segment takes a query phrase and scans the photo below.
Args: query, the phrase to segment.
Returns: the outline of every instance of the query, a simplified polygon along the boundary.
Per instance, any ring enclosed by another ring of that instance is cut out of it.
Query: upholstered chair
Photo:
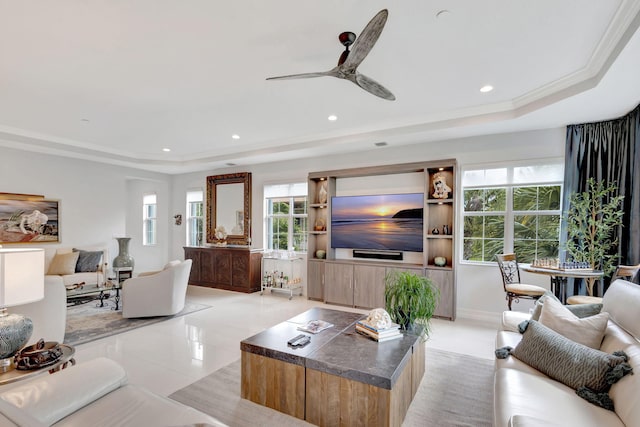
[[[619,265],[613,275],[610,282],[612,283],[618,279],[623,279],[632,282],[636,282],[637,277],[640,270],[640,264],[631,266],[623,265]],[[567,298],[567,304],[573,305],[578,304],[583,304],[602,303],[604,298],[599,297],[584,295],[574,295]]]
[[[64,339],[65,333],[67,312],[66,297],[66,291],[63,280],[60,276],[45,276],[44,287],[44,298],[39,301],[9,308],[9,312],[23,315],[31,319],[33,323],[33,331],[27,345],[31,345],[37,343],[40,339],[62,343]]]
[[[161,271],[145,274],[125,280],[122,285],[122,301],[123,305],[122,314],[124,318],[148,317],[174,315],[184,309],[186,294],[192,261],[189,259],[181,262],[172,261]]]
[[[519,302],[520,299],[528,299],[537,300],[545,293],[546,289],[536,285],[525,284],[521,283],[519,269],[517,259],[515,254],[500,254],[496,255],[497,262],[499,267],[503,282],[503,288],[506,294],[506,298],[509,310],[512,310],[512,301]]]

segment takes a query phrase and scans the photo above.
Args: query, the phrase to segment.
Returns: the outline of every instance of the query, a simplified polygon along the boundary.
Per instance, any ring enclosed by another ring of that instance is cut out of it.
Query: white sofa
[[[613,283],[604,295],[602,311],[609,312],[609,319],[600,350],[610,354],[619,350],[625,351],[629,358],[628,362],[635,371],[635,375],[626,375],[611,387],[609,394],[615,405],[615,412],[601,408],[579,397],[573,389],[549,377],[511,355],[503,359],[496,359],[494,390],[494,427],[554,426],[635,427],[640,426],[640,333],[640,286],[620,279]],[[505,312],[503,316],[503,329],[497,333],[496,348],[508,346],[515,348],[521,339],[521,334],[515,331],[517,325],[524,320],[528,320],[530,316],[524,313]]]
[[[98,267],[98,263],[90,272],[71,272],[67,274],[54,274],[62,279],[64,286],[69,286],[83,283],[89,285],[101,284],[105,282],[105,272],[108,271],[108,266],[110,261],[108,251],[105,247],[80,247],[79,250],[94,252],[102,252],[102,258]],[[74,248],[58,248],[52,255],[47,254],[45,261],[45,274],[49,275],[50,267],[55,256],[59,254],[62,255],[72,253]]]
[[[225,426],[220,421],[197,410],[165,397],[157,395],[146,389],[128,383],[126,374],[122,367],[112,360],[105,358],[97,358],[63,370],[53,374],[43,374],[31,380],[19,383],[8,389],[0,388],[0,426],[40,427],[44,426],[71,427],[99,425],[104,426],[132,427],[147,426]]]
[[[123,303],[122,316],[128,318],[174,315],[184,309],[188,283],[192,262],[191,258],[184,261],[171,261],[160,271],[140,274],[139,276],[125,280],[122,285],[122,299]]]

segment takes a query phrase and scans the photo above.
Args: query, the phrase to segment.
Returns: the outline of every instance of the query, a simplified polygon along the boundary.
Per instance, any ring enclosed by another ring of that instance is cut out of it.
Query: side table
[[[65,344],[59,344],[63,352],[62,356],[54,363],[48,366],[39,369],[25,370],[19,370],[14,368],[0,374],[0,386],[3,385],[31,378],[37,375],[47,372],[52,374],[62,369],[65,369],[70,363],[72,366],[76,363],[74,358],[75,352],[75,348]]]
[[[113,270],[115,274],[115,279],[117,283],[120,283],[127,279],[132,277],[133,269],[132,267],[114,267]]]

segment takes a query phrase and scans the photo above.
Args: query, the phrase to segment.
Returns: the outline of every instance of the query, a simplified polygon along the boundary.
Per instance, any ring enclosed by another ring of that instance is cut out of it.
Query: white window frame
[[[186,197],[186,246],[201,246],[204,242],[204,193],[203,189],[195,189],[193,190],[188,190]],[[192,206],[197,204],[201,205],[201,215],[192,215]],[[194,227],[197,228],[194,235]]]
[[[143,246],[153,246],[157,244],[157,195],[154,193],[143,195]],[[154,216],[149,215],[150,210],[150,206],[154,206]]]
[[[277,249],[272,247],[273,240],[271,227],[269,226],[271,218],[282,218],[286,215],[270,215],[268,207],[271,200],[278,199],[289,199],[291,210],[286,216],[288,220],[288,230],[294,230],[294,218],[306,218],[308,222],[308,195],[307,181],[296,182],[275,184],[265,184],[264,189],[264,205],[263,209],[264,225],[264,235],[265,249],[270,250],[291,251],[294,246],[293,232],[289,232],[287,236],[287,243],[288,247],[285,249],[281,248]],[[306,213],[302,214],[295,214],[293,209],[294,205],[294,199],[304,198],[307,209]],[[296,253],[306,253],[308,248],[308,224],[303,231],[304,235],[304,249],[296,251]]]
[[[464,220],[466,216],[495,216],[504,215],[504,226],[503,253],[510,253],[514,251],[514,234],[515,216],[524,214],[533,215],[562,215],[562,204],[564,188],[564,180],[563,176],[564,164],[563,159],[553,158],[551,159],[541,159],[536,161],[516,162],[508,162],[478,165],[469,165],[461,168],[461,173],[459,197],[461,201],[459,205],[460,231],[458,240],[459,258],[461,264],[482,265],[495,264],[495,260],[488,261],[464,260]],[[560,185],[560,205],[559,210],[513,211],[513,189],[518,187],[549,186]],[[464,191],[474,189],[490,189],[493,188],[505,188],[505,211],[472,212],[464,213]],[[532,167],[536,166],[552,166],[561,168],[555,179],[543,180],[526,180],[516,181],[514,177],[515,168]],[[506,179],[502,182],[480,183],[476,185],[464,184],[465,172],[497,170],[506,168]]]

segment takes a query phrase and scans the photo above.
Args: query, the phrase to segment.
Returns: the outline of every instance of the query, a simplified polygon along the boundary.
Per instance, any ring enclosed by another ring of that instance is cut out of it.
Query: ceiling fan
[[[266,78],[269,80],[276,80],[310,78],[328,76],[344,79],[352,82],[372,94],[387,100],[396,100],[395,96],[387,89],[376,81],[365,75],[358,72],[357,68],[365,58],[373,47],[378,39],[385,25],[388,15],[387,9],[383,9],[375,15],[365,27],[358,38],[353,32],[344,32],[339,35],[339,41],[345,48],[338,61],[338,65],[329,71],[306,73]],[[351,50],[348,49],[352,46]]]

